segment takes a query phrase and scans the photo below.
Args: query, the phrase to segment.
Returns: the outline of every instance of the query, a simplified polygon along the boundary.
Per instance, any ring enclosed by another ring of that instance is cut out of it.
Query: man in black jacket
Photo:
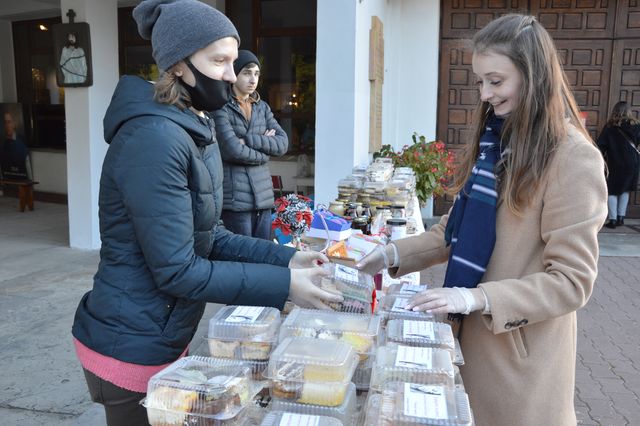
[[[222,218],[226,228],[235,233],[259,238],[270,239],[271,233],[271,211],[274,201],[274,197],[270,171],[268,166],[269,156],[283,156],[288,150],[288,137],[274,118],[269,105],[261,99],[256,89],[260,75],[260,62],[252,52],[241,49],[233,66],[238,79],[232,86],[233,98],[220,110],[214,112],[216,131],[224,167],[224,178],[223,183],[224,193]]]

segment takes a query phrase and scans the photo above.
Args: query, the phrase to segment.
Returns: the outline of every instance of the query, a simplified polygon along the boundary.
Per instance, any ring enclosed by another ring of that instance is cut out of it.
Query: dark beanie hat
[[[260,68],[261,67],[260,63],[258,59],[251,51],[247,50],[238,50],[238,57],[235,61],[233,67],[234,65],[234,71],[237,76],[243,68],[249,64],[254,63]]]
[[[133,11],[133,16],[137,24],[139,33],[145,40],[151,40],[153,52],[153,57],[160,69],[165,70],[213,42],[226,37],[235,37],[240,44],[240,39],[236,29],[229,19],[222,13],[214,8],[197,0],[143,0]]]

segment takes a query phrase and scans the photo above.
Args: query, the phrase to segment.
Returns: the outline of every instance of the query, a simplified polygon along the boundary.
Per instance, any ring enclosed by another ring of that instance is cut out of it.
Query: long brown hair
[[[513,213],[519,215],[528,204],[539,185],[552,155],[567,132],[567,119],[590,140],[588,133],[581,124],[578,107],[570,90],[552,39],[542,25],[532,16],[509,14],[492,21],[473,37],[473,54],[492,52],[508,57],[520,72],[522,79],[521,96],[518,105],[505,121],[502,134],[502,145],[506,153],[497,166],[500,198]],[[485,123],[491,112],[491,105],[487,102],[480,101],[474,116],[475,135],[468,147],[457,170],[455,181],[449,192],[456,193],[462,189],[471,172],[479,152],[479,140],[485,129]]]
[[[176,64],[171,67],[167,70],[163,72],[154,86],[154,100],[160,103],[174,105],[181,109],[187,109],[191,104],[190,95],[181,83],[180,78],[175,73],[177,70],[178,65]]]

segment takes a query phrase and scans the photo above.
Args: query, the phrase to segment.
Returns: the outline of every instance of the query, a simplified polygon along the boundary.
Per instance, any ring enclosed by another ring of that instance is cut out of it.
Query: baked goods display
[[[261,426],[341,426],[344,424],[337,419],[331,417],[296,413],[283,411],[273,411],[266,415],[261,424]]]
[[[369,314],[373,313],[375,284],[372,276],[364,273],[356,269],[338,264],[330,263],[322,266],[329,271],[328,277],[323,277],[319,283],[319,287],[329,292],[337,293],[342,295],[344,300],[341,302],[334,302],[329,304],[335,311],[347,312],[361,314]]]
[[[213,357],[249,360],[267,361],[275,344],[280,323],[280,313],[277,309],[268,307],[242,306],[226,306],[219,310],[211,319],[209,323],[208,337],[209,353]]]
[[[408,346],[414,346],[440,348],[444,349],[450,352],[452,361],[455,355],[455,343],[452,330],[450,325],[445,323],[426,321],[404,320],[390,320],[387,324],[387,341],[397,343]]]
[[[186,357],[180,359],[153,376],[148,383],[147,396],[143,402],[146,409],[151,426],[181,425],[186,424],[211,425],[220,424],[220,421],[234,419],[250,403],[256,392],[252,387],[249,377],[250,372],[248,367],[244,365],[220,363],[210,358],[200,357]]]
[[[359,359],[352,346],[345,342],[338,340],[326,340],[297,337],[286,337],[271,355],[265,376],[272,381],[271,392],[272,397],[285,399],[307,404],[313,404],[327,406],[338,406],[344,401],[345,395],[352,378]]]
[[[410,382],[424,384],[441,385],[452,388],[455,384],[455,372],[449,352],[443,349],[424,347],[414,347],[390,343],[377,349],[371,377],[370,390],[381,391],[384,385],[391,382]]]
[[[383,317],[387,320],[400,319],[430,321],[444,321],[444,316],[441,315],[437,316],[430,313],[408,310],[404,308],[408,303],[412,295],[397,294],[391,294],[387,293],[381,302],[379,309]]]
[[[366,415],[365,426],[398,426],[421,425],[456,426],[471,426],[473,423],[471,411],[467,394],[463,391],[456,389],[422,384],[393,382],[385,385],[381,393],[370,395],[366,405]]]

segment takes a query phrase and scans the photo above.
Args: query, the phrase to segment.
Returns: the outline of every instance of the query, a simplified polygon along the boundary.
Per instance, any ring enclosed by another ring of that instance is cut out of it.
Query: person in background
[[[608,171],[607,182],[608,194],[608,222],[605,226],[610,229],[624,224],[630,193],[636,190],[640,168],[640,154],[637,147],[640,142],[640,122],[634,117],[630,107],[625,101],[616,103],[608,120],[597,140],[597,144],[604,156]]]
[[[197,0],[144,0],[132,12],[142,38],[151,40],[154,59],[162,72],[158,82],[153,84],[137,77],[124,76],[118,83],[104,119],[105,138],[109,146],[103,165],[100,184],[99,211],[101,242],[100,261],[91,290],[83,296],[77,309],[72,329],[73,341],[93,400],[105,406],[107,425],[148,425],[146,410],[139,402],[145,395],[150,377],[186,354],[207,302],[229,304],[283,307],[287,298],[299,306],[327,308],[326,302],[343,300],[341,296],[325,292],[311,282],[325,273],[316,263],[329,261],[318,252],[301,252],[263,240],[232,234],[219,223],[222,204],[222,166],[212,118],[205,112],[220,108],[227,102],[228,84],[236,81],[232,63],[237,57],[239,38],[234,25],[219,11]]]
[[[238,57],[234,63],[234,70],[238,78],[232,86],[232,99],[221,109],[213,113],[224,169],[223,188],[224,192],[222,218],[226,228],[235,233],[271,240],[271,212],[274,205],[274,194],[268,162],[271,156],[283,156],[288,150],[288,137],[274,118],[269,105],[261,99],[256,89],[260,78],[260,62],[254,54],[247,50],[239,50]]]
[[[476,112],[475,133],[459,166],[452,192],[457,194],[452,209],[426,233],[398,240],[364,258],[358,267],[372,273],[386,266],[395,277],[448,261],[443,287],[429,289],[411,298],[405,309],[460,316],[459,341],[466,362],[461,368],[462,379],[478,426],[503,426],[576,425],[574,398],[576,350],[576,311],[588,302],[597,274],[598,250],[597,235],[606,218],[606,189],[602,156],[581,123],[576,103],[566,80],[552,38],[535,17],[511,14],[495,19],[478,32],[473,39],[472,65],[479,91],[480,102]]]
[[[12,113],[7,111],[3,114],[4,134],[2,145],[0,147],[0,177],[4,179],[13,180],[28,180],[32,179],[29,151],[22,135],[17,133],[15,118],[13,117]]]

